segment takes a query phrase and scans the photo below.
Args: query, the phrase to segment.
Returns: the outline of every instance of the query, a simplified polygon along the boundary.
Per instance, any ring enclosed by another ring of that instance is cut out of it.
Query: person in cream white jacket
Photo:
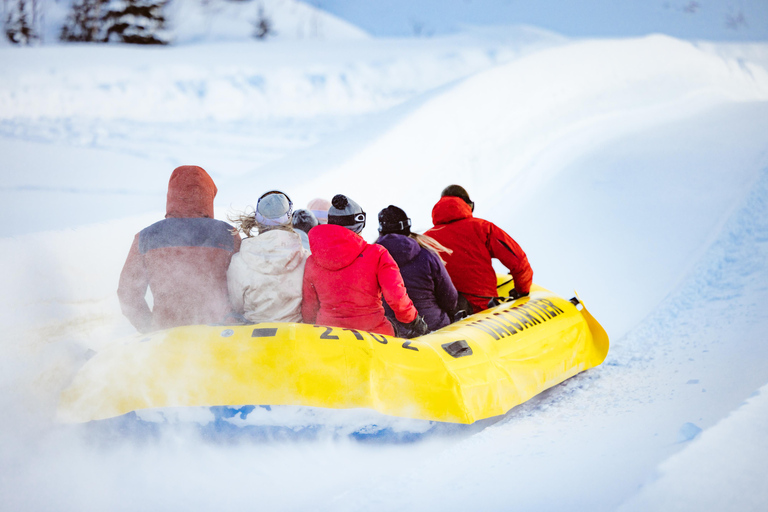
[[[252,323],[269,322],[301,322],[302,286],[305,264],[310,253],[303,247],[299,235],[293,230],[291,221],[292,204],[287,195],[278,191],[269,191],[260,198],[252,215],[243,214],[231,219],[245,235],[238,253],[232,259],[227,273],[230,301],[235,311]],[[258,230],[258,236],[251,236],[254,229]]]

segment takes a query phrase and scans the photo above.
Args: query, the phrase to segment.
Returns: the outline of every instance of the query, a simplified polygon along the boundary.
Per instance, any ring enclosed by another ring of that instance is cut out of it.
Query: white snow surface
[[[663,35],[610,39],[571,39],[530,27],[492,27],[427,39],[374,39],[340,21],[325,39],[229,40],[210,31],[168,48],[54,44],[32,48],[0,47],[0,160],[2,164],[0,248],[0,509],[12,511],[113,511],[245,509],[282,510],[622,510],[767,510],[768,415],[768,41],[745,44],[690,41]],[[171,170],[182,163],[202,165],[218,183],[217,218],[245,207],[270,188],[284,189],[299,208],[315,197],[347,193],[369,212],[365,238],[374,241],[377,211],[391,203],[405,208],[419,232],[431,226],[430,211],[445,184],[464,184],[477,204],[476,214],[505,228],[528,252],[537,283],[569,298],[575,289],[612,338],[607,362],[547,391],[484,427],[453,435],[433,435],[411,444],[364,444],[336,434],[350,430],[366,411],[273,412],[268,421],[301,422],[303,415],[323,414],[336,426],[313,441],[216,443],[183,428],[168,428],[158,439],[90,438],[80,428],[54,423],[57,396],[90,354],[133,332],[116,303],[117,279],[134,234],[164,215],[165,189]]]

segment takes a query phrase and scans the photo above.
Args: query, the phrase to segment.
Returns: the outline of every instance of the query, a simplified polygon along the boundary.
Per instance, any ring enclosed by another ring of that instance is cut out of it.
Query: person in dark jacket
[[[508,268],[514,280],[515,290],[510,296],[519,297],[528,295],[531,287],[533,272],[525,253],[518,243],[504,231],[493,223],[473,216],[474,205],[465,189],[458,185],[450,185],[442,191],[441,198],[433,208],[432,215],[434,226],[425,233],[453,251],[445,256],[446,268],[460,294],[464,295],[471,304],[475,313],[487,309],[490,301],[497,295],[497,278],[492,263],[493,258],[497,259]]]
[[[213,202],[217,189],[212,179],[200,166],[181,166],[174,170],[169,181],[167,199],[166,218],[144,229],[136,235],[121,273],[117,292],[122,312],[140,333],[178,326],[225,322],[231,311],[227,286],[227,272],[232,255],[239,251],[241,239],[230,224],[214,219]],[[152,293],[153,309],[149,307],[145,297],[148,286]]]
[[[390,205],[378,214],[380,238],[375,242],[387,249],[399,267],[408,294],[418,311],[424,318],[431,332],[451,323],[453,313],[457,305],[458,294],[438,253],[440,249],[439,245],[429,237],[410,232],[411,222],[404,211],[394,205]],[[385,310],[390,321],[396,321],[385,303]]]

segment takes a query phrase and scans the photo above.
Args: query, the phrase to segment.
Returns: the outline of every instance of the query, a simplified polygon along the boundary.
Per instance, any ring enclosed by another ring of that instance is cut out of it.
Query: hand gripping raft
[[[467,318],[428,335],[409,340],[349,329],[294,323],[276,323],[236,326],[184,326],[125,339],[102,351],[88,361],[61,395],[57,418],[64,422],[84,422],[108,418],[143,409],[192,406],[297,405],[331,408],[371,408],[388,415],[444,422],[469,423],[506,413],[515,406],[578,373],[603,363],[610,345],[605,330],[575,298],[571,302],[535,285],[528,297],[505,303]],[[499,293],[506,294],[513,285],[509,282],[500,284]]]

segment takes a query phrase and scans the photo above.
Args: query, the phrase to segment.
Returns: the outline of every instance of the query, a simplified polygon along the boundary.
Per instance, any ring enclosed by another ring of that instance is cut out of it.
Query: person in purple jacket
[[[407,292],[417,310],[424,318],[431,332],[451,323],[453,314],[457,306],[458,293],[451,280],[438,253],[451,251],[428,236],[410,233],[411,222],[404,211],[396,206],[391,205],[379,212],[379,237],[376,243],[386,248],[399,266]],[[399,337],[411,337],[409,333],[396,321],[385,302],[385,311],[387,316],[394,325]]]

